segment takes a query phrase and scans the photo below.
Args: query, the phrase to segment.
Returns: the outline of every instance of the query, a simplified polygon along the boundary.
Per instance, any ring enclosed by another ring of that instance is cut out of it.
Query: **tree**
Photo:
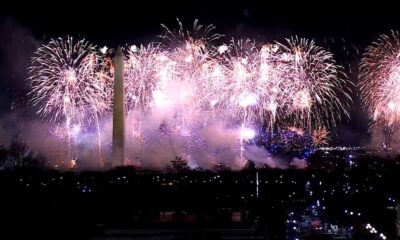
[[[188,163],[187,165],[187,160],[183,159],[182,157],[176,156],[175,159],[171,160],[171,164],[167,166],[167,169],[170,171],[178,173],[187,171],[189,168]]]
[[[0,169],[4,169],[27,168],[43,168],[45,164],[45,159],[42,155],[38,154],[34,154],[34,152],[30,150],[27,144],[22,140],[17,137],[15,137],[11,143],[9,148],[7,149],[0,145]]]
[[[243,170],[252,170],[256,169],[256,165],[255,164],[252,160],[248,160],[243,168]]]

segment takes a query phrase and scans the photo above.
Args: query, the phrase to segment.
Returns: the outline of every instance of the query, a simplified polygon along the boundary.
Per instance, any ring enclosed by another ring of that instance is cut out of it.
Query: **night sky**
[[[6,1],[1,10],[1,22],[11,19],[32,31],[35,38],[42,39],[66,34],[81,35],[101,45],[105,44],[110,45],[123,44],[128,41],[141,41],[145,38],[159,33],[161,22],[169,25],[176,23],[175,18],[179,17],[184,23],[189,24],[197,17],[203,24],[215,24],[221,33],[231,36],[272,37],[285,37],[296,34],[309,37],[318,37],[330,35],[344,37],[349,41],[362,44],[366,44],[383,32],[400,27],[394,3],[388,4],[382,1],[357,5],[335,1],[331,2],[323,1],[318,4],[301,1],[266,1],[140,1],[140,4],[133,0],[131,5],[121,0],[108,1],[108,4],[81,4],[85,1],[60,1],[49,3],[38,1],[27,3],[23,1]]]
[[[0,116],[8,114],[13,103],[25,102],[26,86],[25,81],[29,59],[36,47],[54,37],[69,35],[85,38],[97,45],[114,47],[118,45],[145,43],[156,39],[155,36],[161,32],[160,22],[172,27],[177,26],[176,18],[180,19],[186,26],[190,26],[196,18],[204,25],[215,24],[218,32],[226,35],[226,42],[232,37],[251,37],[259,41],[274,40],[282,40],[293,35],[315,39],[321,46],[329,38],[346,40],[344,45],[356,48],[362,53],[366,46],[381,34],[394,30],[400,30],[400,20],[395,3],[380,2],[360,4],[351,4],[338,1],[329,2],[321,1],[318,5],[301,1],[292,2],[284,1],[217,1],[181,1],[160,1],[161,3],[154,1],[130,1],[115,0],[104,3],[81,4],[84,1],[54,1],[47,3],[36,1],[31,2],[6,0],[0,3],[0,86]],[[356,97],[350,121],[344,122],[337,132],[343,144],[358,144],[366,132],[368,120],[362,111]],[[339,51],[332,49],[339,61],[348,63],[355,72],[360,56],[353,55],[349,56]],[[350,74],[350,78],[356,83],[356,78]]]

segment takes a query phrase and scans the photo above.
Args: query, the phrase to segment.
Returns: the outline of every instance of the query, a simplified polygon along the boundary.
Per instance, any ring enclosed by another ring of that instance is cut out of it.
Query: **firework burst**
[[[287,108],[289,111],[290,120],[294,125],[311,130],[320,127],[327,127],[334,126],[341,118],[342,114],[348,115],[349,102],[351,102],[350,89],[351,84],[342,70],[341,66],[337,65],[334,59],[333,54],[316,45],[314,41],[302,38],[295,37],[287,39],[285,43],[280,43],[279,46],[286,55],[289,60],[289,70],[287,75],[289,84],[286,87],[290,88],[291,97],[288,100]]]
[[[227,64],[226,82],[221,86],[227,90],[217,89],[215,95],[219,95],[223,98],[219,102],[225,103],[229,110],[232,110],[232,116],[240,116],[242,123],[253,122],[256,117],[257,113],[258,99],[259,101],[256,76],[257,78],[258,60],[259,52],[254,41],[247,39],[236,40],[232,39],[228,50],[224,59],[226,66]]]
[[[153,100],[153,94],[159,85],[162,73],[161,69],[168,59],[165,52],[161,50],[158,44],[152,43],[146,46],[141,45],[140,47],[133,45],[127,48],[125,63],[125,81],[126,105],[128,110],[135,110],[143,112],[147,110],[150,106],[150,104]]]
[[[75,40],[71,37],[52,39],[48,44],[44,45],[38,49],[32,59],[32,63],[29,80],[31,87],[32,104],[39,107],[38,114],[57,123],[64,123],[66,131],[68,132],[68,158],[71,159],[70,146],[71,136],[76,130],[89,125],[94,120],[96,121],[97,129],[99,129],[98,118],[98,114],[105,110],[108,106],[105,92],[108,87],[99,81],[97,69],[99,64],[99,57],[97,52],[95,46],[84,40]]]
[[[400,123],[400,67],[400,36],[398,32],[393,31],[388,35],[382,35],[374,42],[367,49],[363,56],[360,67],[360,82],[361,96],[364,104],[368,110],[373,125],[381,123],[390,128],[393,128]]]
[[[181,97],[180,103],[186,103],[185,108],[193,110],[197,110],[209,107],[208,103],[211,101],[207,97],[204,90],[208,88],[208,83],[204,77],[207,74],[210,63],[218,55],[218,50],[215,45],[216,41],[223,36],[215,32],[215,28],[213,25],[203,26],[196,19],[194,22],[191,30],[185,30],[182,23],[177,19],[179,28],[176,30],[172,30],[163,24],[164,33],[160,36],[163,41],[163,47],[168,50],[170,60],[174,65],[176,71],[174,77],[175,81],[179,81],[179,85],[183,87],[179,91],[180,99]]]
[[[312,139],[312,145],[315,147],[322,147],[327,146],[330,140],[329,135],[329,131],[324,128],[319,128],[315,130],[314,130],[311,135]]]
[[[99,83],[96,69],[98,65],[99,58],[94,46],[84,40],[75,40],[71,37],[52,39],[49,43],[39,48],[32,59],[32,65],[30,68],[30,73],[29,82],[31,86],[31,90],[29,94],[32,98],[33,105],[39,107],[38,113],[44,117],[48,117],[55,122],[67,122],[68,127],[73,124],[84,125],[92,120],[97,113],[103,111],[107,106],[103,92],[103,88]]]

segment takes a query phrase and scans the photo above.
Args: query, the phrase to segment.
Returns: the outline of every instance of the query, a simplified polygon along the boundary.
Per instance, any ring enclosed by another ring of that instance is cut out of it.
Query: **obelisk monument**
[[[112,167],[124,165],[125,155],[125,104],[124,81],[124,56],[121,48],[118,46],[114,59],[114,83],[113,112],[113,131],[112,154]]]

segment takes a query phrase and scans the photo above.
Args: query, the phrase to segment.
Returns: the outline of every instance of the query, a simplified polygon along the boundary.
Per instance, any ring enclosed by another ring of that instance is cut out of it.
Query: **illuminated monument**
[[[119,46],[115,54],[114,63],[114,88],[113,111],[113,131],[112,154],[112,166],[120,166],[124,165],[125,153],[125,104],[124,81],[124,56],[120,47]]]

